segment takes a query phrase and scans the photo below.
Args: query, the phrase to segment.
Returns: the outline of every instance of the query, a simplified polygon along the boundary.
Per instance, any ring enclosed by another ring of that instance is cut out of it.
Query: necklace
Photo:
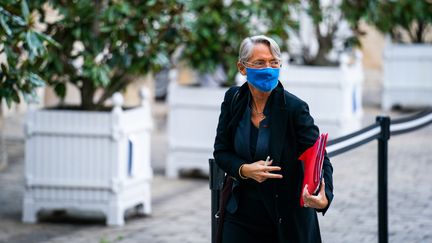
[[[263,119],[265,118],[264,111],[260,112],[259,112],[251,105],[252,112],[259,116],[262,120]]]

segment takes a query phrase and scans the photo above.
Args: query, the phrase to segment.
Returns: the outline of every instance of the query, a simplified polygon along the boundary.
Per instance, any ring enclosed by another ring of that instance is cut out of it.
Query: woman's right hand
[[[270,173],[270,172],[275,171],[279,171],[282,169],[278,166],[271,166],[273,160],[269,161],[266,166],[264,160],[260,160],[250,164],[244,164],[241,168],[240,172],[242,176],[253,179],[258,182],[261,183],[270,178],[278,179],[282,179],[282,175]]]

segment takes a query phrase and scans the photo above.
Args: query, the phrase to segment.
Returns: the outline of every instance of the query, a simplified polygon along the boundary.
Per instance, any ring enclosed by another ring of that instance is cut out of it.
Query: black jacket
[[[301,208],[299,202],[302,190],[303,172],[303,167],[298,158],[306,149],[313,145],[319,135],[319,131],[310,115],[308,106],[304,101],[284,90],[283,86],[279,83],[269,98],[272,99],[270,110],[270,156],[273,160],[273,165],[277,165],[282,168],[280,172],[284,178],[271,180],[272,190],[268,193],[271,198],[269,206],[274,208],[280,242],[299,242],[304,243],[311,242],[321,242],[320,234],[316,210],[308,208]],[[244,163],[250,163],[254,161],[245,161],[234,152],[234,138],[235,130],[242,116],[247,105],[249,89],[246,83],[240,87],[232,87],[226,93],[221,109],[214,148],[214,157],[217,164],[229,175],[236,179],[236,183],[240,188],[245,181],[240,178],[238,172],[240,166]],[[323,165],[326,195],[330,204],[333,198],[333,188],[332,177],[333,169],[328,157],[326,156]],[[238,97],[234,99],[235,103],[231,104],[234,95],[238,90]],[[320,211],[324,214],[328,207]],[[233,190],[234,197],[237,190]]]

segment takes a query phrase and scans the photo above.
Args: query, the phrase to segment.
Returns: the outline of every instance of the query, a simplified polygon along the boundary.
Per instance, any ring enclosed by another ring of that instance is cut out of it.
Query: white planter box
[[[114,97],[115,108],[110,112],[70,111],[62,110],[35,110],[28,113],[25,130],[26,137],[25,156],[25,174],[26,186],[23,205],[23,221],[32,223],[37,221],[37,212],[42,209],[73,209],[95,211],[100,211],[106,215],[108,225],[124,225],[124,210],[142,204],[141,213],[147,214],[151,213],[151,196],[150,185],[153,174],[150,162],[150,132],[152,128],[152,121],[148,102],[143,101],[142,106],[128,110],[121,110],[122,96]]]
[[[166,175],[171,178],[177,178],[181,169],[197,169],[208,175],[208,159],[213,157],[213,148],[217,125],[220,112],[220,107],[224,97],[227,88],[206,87],[191,87],[179,85],[172,81],[169,88],[168,97],[169,112],[168,119],[168,149],[166,169]]]
[[[346,59],[342,58],[340,67],[316,67],[287,65],[283,66],[281,70],[280,77],[285,89],[308,103],[311,115],[315,118],[315,123],[319,126],[321,133],[328,132],[331,138],[335,138],[357,130],[361,127],[361,118],[363,113],[362,106],[362,95],[363,73],[360,55],[358,55],[355,63],[348,65]]]
[[[384,52],[384,76],[382,102],[382,108],[387,111],[396,105],[407,106],[432,106],[432,44],[393,44],[388,39]]]

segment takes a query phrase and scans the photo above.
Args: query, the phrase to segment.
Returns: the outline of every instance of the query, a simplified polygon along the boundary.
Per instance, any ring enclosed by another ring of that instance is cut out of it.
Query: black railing
[[[378,140],[378,237],[379,243],[388,243],[388,179],[387,175],[388,153],[388,141],[391,136],[406,133],[426,126],[432,123],[432,107],[410,117],[398,119],[391,121],[389,117],[383,116],[378,116],[375,123],[360,130],[339,138],[334,139],[329,141],[327,145],[328,156],[333,157],[358,147],[376,139]],[[212,242],[215,242],[215,237],[217,226],[217,214],[219,206],[220,196],[220,192],[223,187],[225,173],[217,166],[213,159],[210,159],[210,179],[211,203]]]

